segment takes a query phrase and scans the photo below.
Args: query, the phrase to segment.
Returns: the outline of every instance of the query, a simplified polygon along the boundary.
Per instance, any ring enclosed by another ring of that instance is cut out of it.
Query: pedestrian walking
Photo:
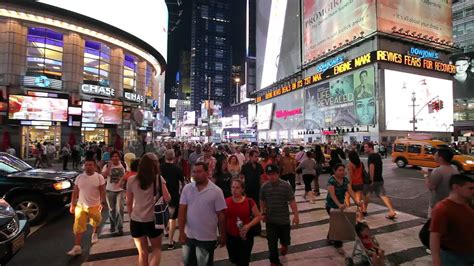
[[[71,198],[70,213],[74,214],[74,223],[73,227],[74,237],[74,247],[66,253],[71,256],[76,256],[82,253],[81,243],[83,234],[87,229],[87,224],[88,218],[93,229],[91,240],[91,243],[94,244],[98,242],[98,237],[97,230],[102,220],[101,213],[102,208],[106,206],[105,183],[104,177],[95,171],[97,166],[95,160],[89,157],[85,159],[84,172],[78,176],[77,176]]]
[[[214,174],[212,179],[215,184],[222,190],[225,198],[230,197],[231,195],[231,183],[232,175],[228,170],[228,165],[227,160],[221,160],[217,162],[216,166],[216,170]]]
[[[175,248],[174,236],[176,228],[176,220],[178,217],[179,208],[180,190],[180,186],[184,188],[184,177],[182,169],[174,164],[175,158],[175,152],[173,149],[169,149],[164,152],[165,163],[160,165],[161,173],[163,177],[166,181],[166,185],[171,196],[171,200],[168,205],[169,205],[169,209],[170,217],[168,227],[168,241],[169,239],[168,249],[171,250]]]
[[[469,204],[474,197],[474,180],[466,175],[455,174],[450,178],[449,183],[450,193],[448,197],[440,201],[433,209],[430,227],[430,246],[432,257],[432,266],[454,265],[461,266],[470,266],[474,265],[474,210]]]
[[[315,145],[314,150],[313,157],[316,162],[316,175],[314,181],[314,189],[313,191],[317,197],[318,196],[320,195],[319,187],[320,189],[319,182],[319,177],[321,174],[323,170],[323,166],[325,162],[325,158],[324,154],[320,145]]]
[[[191,172],[192,172],[192,168],[199,158],[203,155],[202,152],[202,148],[201,144],[197,144],[195,148],[195,151],[191,153],[189,157],[188,162],[189,163]]]
[[[211,178],[215,172],[217,160],[213,157],[213,152],[212,148],[207,146],[208,147],[204,147],[203,151],[204,155],[199,158],[198,158],[197,162],[203,162],[208,165],[208,166]]]
[[[228,169],[232,176],[232,178],[236,178],[239,177],[241,170],[241,166],[236,156],[235,155],[231,155],[228,159]]]
[[[185,185],[181,194],[178,219],[179,225],[179,240],[182,245],[183,259],[185,266],[196,266],[213,265],[214,251],[218,243],[221,248],[226,244],[225,215],[226,204],[222,190],[213,183],[209,181],[210,175],[208,165],[202,162],[197,162],[193,168],[193,173],[194,181]],[[216,235],[219,230],[219,237]]]
[[[52,167],[52,163],[54,162],[56,151],[56,147],[55,149],[54,142],[53,144],[52,142],[48,144],[46,148],[47,150],[48,167]]]
[[[256,202],[259,202],[260,198],[261,177],[264,172],[262,166],[258,163],[259,155],[257,151],[253,150],[249,154],[249,162],[245,163],[242,167],[241,173],[241,177],[245,183],[245,187],[246,195],[251,198]]]
[[[61,158],[63,162],[63,170],[68,170],[67,167],[68,162],[70,154],[71,154],[70,145],[67,143],[66,143],[61,150]]]
[[[300,163],[296,169],[297,171],[301,169],[303,177],[303,179],[305,187],[305,195],[303,196],[305,200],[309,199],[310,203],[315,203],[315,195],[311,188],[311,184],[316,177],[317,171],[317,164],[315,160],[313,159],[313,155],[311,151],[307,151],[309,152],[306,152],[306,158]],[[315,188],[319,191],[319,187]]]
[[[382,200],[389,210],[388,214],[385,218],[392,220],[396,219],[396,213],[393,207],[392,203],[390,199],[386,194],[384,186],[384,180],[382,175],[383,171],[383,164],[382,159],[380,155],[374,151],[374,144],[370,142],[364,144],[364,148],[365,152],[369,154],[368,159],[368,173],[370,177],[371,184],[367,185],[367,189],[365,191],[364,208],[362,208],[366,211],[362,214],[367,215],[367,212],[369,200],[369,195],[373,193]]]
[[[80,145],[78,144],[74,145],[73,145],[71,153],[72,165],[73,170],[77,170],[79,168],[80,164]]]
[[[226,201],[227,208],[225,212],[226,216],[227,248],[230,261],[234,264],[241,266],[249,265],[252,250],[254,242],[254,237],[259,232],[254,230],[260,226],[261,215],[256,203],[253,199],[244,196],[244,182],[240,179],[233,179],[231,188],[232,196],[227,198]]]
[[[342,164],[335,165],[333,170],[334,174],[331,175],[328,181],[328,191],[326,199],[326,210],[329,216],[332,209],[338,209],[342,211],[346,210],[346,206],[344,203],[344,199],[347,192],[359,207],[362,203],[356,200],[355,196],[350,185],[349,179],[346,176],[345,166]],[[343,255],[345,251],[342,249],[343,241],[330,241],[340,254]]]
[[[350,186],[354,194],[356,202],[362,202],[364,197],[364,184],[363,179],[365,167],[361,161],[359,156],[356,151],[350,151],[348,155],[349,160],[348,167],[347,165],[348,170],[349,180]],[[363,220],[363,213],[367,211],[362,207],[358,216],[359,220]],[[346,192],[346,199],[345,201],[347,206],[349,206],[350,198]]]
[[[167,183],[160,175],[160,168],[157,156],[152,153],[146,153],[140,160],[137,175],[129,177],[127,184],[127,208],[130,215],[130,231],[136,247],[138,251],[138,266],[156,265],[160,264],[162,239],[163,229],[155,229],[154,212],[154,207],[155,203],[159,197],[156,195],[162,195],[164,201],[169,202],[171,197],[167,189]],[[111,161],[114,161],[115,152],[111,153]],[[151,244],[151,254],[149,254],[149,241]]]
[[[289,147],[285,147],[283,150],[284,155],[280,158],[279,162],[279,166],[281,170],[281,173],[280,178],[285,181],[289,182],[289,183],[292,187],[294,193],[296,189],[296,184],[295,180],[296,176],[296,169],[297,161],[290,155],[290,151]]]
[[[107,200],[109,212],[110,226],[110,233],[115,234],[123,235],[124,204],[124,197],[125,191],[120,185],[122,177],[125,175],[125,169],[120,160],[120,153],[117,151],[113,151],[110,155],[110,160],[107,164],[103,166],[102,174],[107,180],[107,184],[106,188],[107,194]]]
[[[304,147],[300,145],[298,153],[296,153],[295,158],[297,162],[297,165],[299,165],[305,157],[306,156],[306,152],[304,151]],[[297,172],[296,175],[296,183],[297,185],[301,185],[302,183],[302,174]]]
[[[292,225],[299,225],[299,216],[294,194],[290,184],[280,179],[279,174],[280,170],[276,164],[271,164],[266,167],[265,171],[269,178],[269,181],[263,184],[260,193],[260,207],[262,214],[262,219],[266,224],[267,240],[270,258],[269,258],[272,266],[281,265],[279,255],[285,256],[288,251],[288,247],[291,243],[290,228],[290,214],[288,206],[289,204],[293,213]],[[278,241],[281,244],[280,253],[278,249]]]

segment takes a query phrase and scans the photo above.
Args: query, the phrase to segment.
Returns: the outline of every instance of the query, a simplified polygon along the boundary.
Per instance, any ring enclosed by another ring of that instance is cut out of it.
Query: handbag
[[[261,234],[261,229],[262,231],[261,225],[259,222],[258,224],[251,227],[247,233],[247,238],[253,237],[257,236]],[[252,210],[251,201],[248,197],[247,199],[249,207],[250,215],[250,221],[252,221],[254,217]]]
[[[161,178],[162,177],[158,176],[159,182],[159,186],[161,191],[161,195],[158,199],[157,197],[156,184],[156,177],[153,184],[155,203],[153,208],[154,212],[154,218],[155,228],[164,230],[166,227],[168,223],[170,216],[168,206],[168,204],[164,201],[162,193],[162,183]]]
[[[362,168],[362,174],[363,184],[371,184],[371,180],[369,175],[365,168],[364,164],[362,163],[361,162]]]

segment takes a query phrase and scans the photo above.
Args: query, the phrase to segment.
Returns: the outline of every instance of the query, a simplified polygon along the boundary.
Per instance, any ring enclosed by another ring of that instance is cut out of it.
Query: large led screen
[[[54,0],[39,0],[37,1],[62,8],[68,10],[99,20],[123,30],[124,31],[130,33],[146,42],[155,48],[166,59],[167,55],[168,21],[168,9],[164,0],[134,0],[133,2],[125,0],[84,0],[76,1]]]
[[[331,80],[332,81],[324,83],[309,88],[305,90],[305,122],[306,128],[313,129],[318,129],[332,127],[350,127],[364,125],[374,125],[376,122],[376,99],[375,97],[376,91],[374,79],[374,67],[360,69],[350,74],[341,76]]]
[[[474,52],[458,54],[451,58],[452,63],[456,66],[456,72],[453,76],[453,81],[454,115],[455,125],[464,126],[468,124],[474,125],[473,121],[474,119]]]
[[[51,121],[59,121],[63,122],[67,121],[68,113],[68,99],[48,98],[37,97],[18,95],[10,95],[9,100],[9,119],[18,120],[28,120]]]
[[[354,36],[360,36],[362,31],[364,35],[368,35],[376,30],[375,5],[376,0],[344,0],[340,1],[328,0],[304,0],[303,5],[303,61],[312,61],[320,56],[322,52],[327,52],[329,48],[333,51],[334,47],[352,40]]]
[[[277,81],[293,74],[297,71],[300,64],[300,46],[299,42],[294,40],[300,40],[300,34],[298,30],[300,26],[299,5],[293,0],[274,0],[270,1],[256,1],[257,14],[256,15],[256,45],[257,67],[256,65],[257,90],[263,89]]]
[[[257,124],[257,129],[260,130],[269,130],[271,127],[272,118],[273,110],[273,103],[269,102],[271,103],[261,103],[257,105],[257,118],[256,116]]]
[[[107,124],[122,124],[122,115],[123,107],[118,105],[107,104],[91,102],[82,102],[82,123]]]
[[[413,118],[412,97],[415,96],[415,111],[417,123],[416,122],[417,131],[440,132],[453,132],[453,81],[442,79],[390,70],[385,70],[385,108],[386,130],[404,130],[411,131],[414,125],[410,122]],[[444,108],[438,111],[430,112],[428,103],[436,100],[442,100]]]
[[[428,39],[431,35],[435,41],[435,39],[448,41],[452,41],[452,0],[427,1],[415,0],[377,0],[377,18],[378,30],[385,32],[392,33],[394,25],[398,29],[402,29],[402,31],[422,37],[427,35]]]

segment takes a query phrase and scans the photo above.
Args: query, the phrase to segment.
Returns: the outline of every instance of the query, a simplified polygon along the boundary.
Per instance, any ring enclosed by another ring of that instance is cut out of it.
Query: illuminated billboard
[[[410,122],[413,118],[412,97],[416,97],[415,106],[416,122],[417,131],[440,132],[453,132],[453,82],[450,80],[436,78],[390,70],[385,70],[385,108],[386,130],[402,130],[411,131],[414,125]],[[428,103],[439,100],[443,101],[443,108],[438,111],[434,111],[430,110]]]
[[[10,95],[9,99],[8,114],[9,119],[16,120],[27,120],[50,121],[59,121],[63,122],[67,121],[68,115],[68,99],[48,98],[37,97],[18,95]]]
[[[132,2],[125,0],[87,0],[75,1],[53,0],[37,0],[39,2],[54,6],[78,13],[106,23],[116,27],[137,37],[146,42],[157,50],[163,57],[166,61],[167,54],[168,24],[168,9],[164,0],[156,0],[152,1],[146,0],[136,0]],[[153,30],[149,29],[152,25]]]
[[[351,127],[361,125],[374,125],[376,122],[376,100],[375,96],[376,92],[374,79],[374,67],[362,69],[347,75],[343,75],[325,83],[316,86],[310,87],[305,90],[305,122],[306,128],[313,129],[318,129],[332,127]]]
[[[195,125],[196,117],[196,112],[194,111],[185,111],[183,117],[183,124],[186,125]]]
[[[88,102],[84,101],[82,104],[82,123],[104,124],[108,124],[117,125],[122,123],[122,113],[123,107],[119,105],[105,104],[104,103]]]
[[[352,40],[354,36],[360,36],[361,32],[366,36],[376,30],[375,5],[376,0],[353,0],[349,1],[319,0],[303,0],[303,61],[312,61],[321,56],[323,52],[328,52],[328,49],[334,50],[334,46],[342,45]]]
[[[263,104],[258,104],[257,109],[257,114],[256,118],[257,122],[257,129],[260,130],[269,130],[271,127],[272,118],[273,110],[273,103],[261,103]]]
[[[454,115],[455,125],[458,126],[474,125],[472,122],[474,119],[474,52],[455,55],[451,58],[456,70],[453,76],[453,81]]]
[[[427,36],[428,37],[433,36],[433,40],[443,40],[451,42],[453,40],[452,31],[452,1],[436,1],[394,0],[377,0],[377,18],[378,30],[385,32],[392,33],[394,27],[410,34],[414,34],[421,37]]]

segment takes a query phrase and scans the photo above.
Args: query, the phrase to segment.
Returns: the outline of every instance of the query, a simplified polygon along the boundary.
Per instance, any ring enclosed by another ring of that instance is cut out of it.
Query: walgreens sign
[[[280,110],[276,111],[275,116],[276,114],[276,118],[279,118],[286,119],[291,116],[302,114],[302,108],[295,108],[297,109],[287,110]]]

